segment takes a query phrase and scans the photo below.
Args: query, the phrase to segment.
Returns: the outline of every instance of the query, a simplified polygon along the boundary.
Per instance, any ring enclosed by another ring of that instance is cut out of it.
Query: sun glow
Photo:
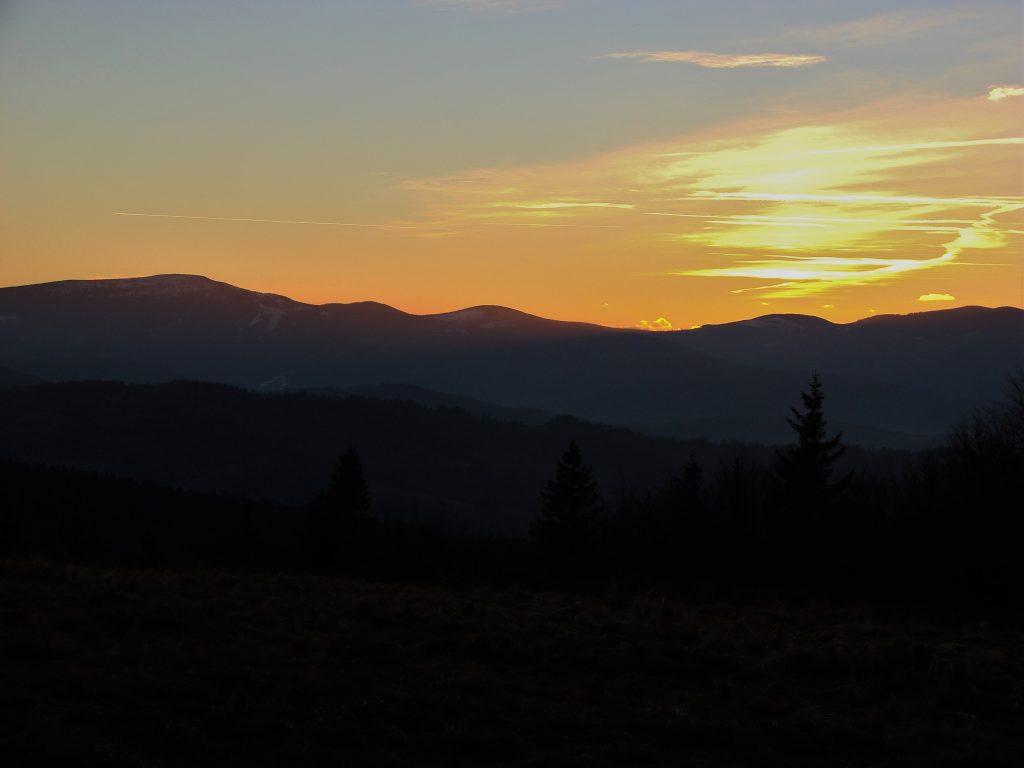
[[[1012,216],[1024,209],[1019,168],[1024,137],[1012,135],[1022,116],[1019,107],[969,99],[908,104],[898,110],[888,103],[854,113],[822,115],[795,126],[783,120],[737,124],[713,136],[693,135],[657,145],[636,146],[570,164],[475,171],[456,178],[412,182],[409,187],[430,192],[423,196],[423,215],[468,229],[480,222],[511,224],[538,217],[552,223],[624,227],[631,247],[663,253],[675,247],[679,264],[661,273],[687,279],[731,279],[744,284],[725,289],[734,295],[752,292],[763,298],[790,299],[903,281],[951,266],[971,266],[964,254],[980,250],[1007,251],[1021,230]],[[950,124],[946,115],[966,113],[974,119]]]
[[[585,0],[398,0],[391,2],[256,3],[260,12],[245,14],[238,3],[0,2],[0,129],[4,142],[0,277],[7,285],[110,275],[192,273],[312,302],[376,300],[420,314],[483,304],[509,306],[547,317],[632,328],[664,318],[676,328],[730,321],[768,311],[815,314],[828,304],[830,321],[920,310],[919,296],[949,293],[964,305],[1024,305],[1024,85],[1021,81],[1021,4],[1010,0],[870,3],[818,2],[589,2]]]

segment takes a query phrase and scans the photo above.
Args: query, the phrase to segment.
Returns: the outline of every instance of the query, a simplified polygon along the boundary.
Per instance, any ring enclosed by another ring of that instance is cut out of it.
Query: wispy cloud
[[[485,169],[407,183],[406,188],[423,196],[422,215],[468,228],[484,224],[618,227],[601,239],[579,232],[578,247],[627,252],[665,266],[653,273],[684,278],[735,280],[733,292],[767,298],[805,297],[841,289],[907,279],[930,270],[979,263],[964,255],[979,250],[1007,253],[1020,227],[1013,214],[1024,210],[1024,195],[1018,170],[1024,137],[1013,135],[1024,122],[1024,98],[997,105],[975,98],[896,99],[841,113],[806,117],[786,115],[738,123],[654,144],[638,145],[564,164]]]
[[[615,52],[606,54],[606,58],[633,59],[652,62],[681,62],[690,63],[707,68],[775,67],[788,68],[802,67],[821,63],[827,61],[827,56],[812,54],[771,53],[725,54],[690,50],[688,51],[653,51]]]
[[[991,200],[987,210],[965,227],[937,228],[898,227],[904,231],[954,232],[957,236],[952,240],[942,244],[943,251],[939,256],[923,259],[866,257],[862,258],[789,255],[774,255],[767,259],[742,261],[728,267],[682,271],[676,274],[700,277],[736,277],[783,281],[762,286],[737,289],[732,292],[768,291],[768,297],[785,298],[809,295],[843,285],[864,285],[902,275],[954,263],[966,249],[993,249],[1005,246],[1008,232],[1001,229],[996,220],[998,216],[1024,210],[1024,198],[1016,201]]]
[[[691,199],[714,200],[740,200],[762,202],[793,202],[894,205],[920,205],[952,207],[976,207],[989,208],[1007,205],[1020,205],[1024,200],[1020,198],[1008,199],[993,197],[944,197],[892,195],[836,194],[792,193],[774,193],[766,191],[736,192],[718,192],[700,191],[692,194]]]
[[[760,292],[765,290],[770,298],[789,298],[810,295],[844,285],[863,285],[911,272],[926,270],[952,262],[956,257],[948,251],[939,256],[929,259],[806,256],[773,256],[767,259],[742,261],[727,267],[680,271],[674,274],[696,277],[748,278],[766,281],[780,281],[766,285],[735,289],[732,293]]]
[[[558,210],[578,208],[599,208],[629,210],[636,208],[633,204],[592,201],[538,201],[534,202],[521,202],[495,203],[493,207],[502,208],[511,208],[525,210]]]
[[[925,10],[887,13],[828,25],[801,27],[788,30],[783,37],[826,43],[833,47],[848,48],[913,39],[934,30],[960,23],[977,16],[980,11],[964,8],[958,8],[945,11]]]
[[[929,293],[918,296],[918,302],[943,302],[954,301],[957,299],[953,295],[946,293]]]
[[[990,101],[997,102],[1008,98],[1024,96],[1024,85],[996,85],[989,88],[987,99]]]
[[[512,13],[550,10],[564,6],[568,0],[414,0],[415,4],[447,9],[477,11],[487,11]]]
[[[1024,137],[1005,137],[1000,138],[948,141],[937,141],[881,146],[860,146],[815,150],[819,154],[842,154],[872,152],[870,153],[921,151],[939,149],[946,149],[985,146],[1010,145],[1024,144]],[[1008,94],[1011,95],[1024,95],[1024,87],[1022,87],[1019,94]],[[990,100],[998,101],[998,98],[994,99],[990,96]]]

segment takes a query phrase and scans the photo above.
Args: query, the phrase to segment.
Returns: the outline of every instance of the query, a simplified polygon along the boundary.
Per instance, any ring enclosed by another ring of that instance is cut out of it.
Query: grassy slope
[[[1024,635],[1019,624],[993,626],[974,622],[925,620],[871,608],[687,605],[653,595],[594,595],[396,585],[327,578],[111,570],[0,562],[0,731],[8,766],[78,764],[103,766],[296,765],[662,764],[796,766],[1009,765],[1024,752]]]

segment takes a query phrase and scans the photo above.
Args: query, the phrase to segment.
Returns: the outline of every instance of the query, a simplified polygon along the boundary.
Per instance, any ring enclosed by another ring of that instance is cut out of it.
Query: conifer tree
[[[373,524],[370,495],[360,459],[354,447],[350,445],[339,457],[334,469],[328,487],[313,499],[310,510],[308,551],[315,567],[333,570],[349,565],[355,553],[355,542],[364,537]]]
[[[834,464],[846,450],[841,445],[842,432],[828,438],[823,408],[824,392],[816,371],[810,379],[808,391],[800,394],[806,411],[801,412],[791,407],[792,417],[787,420],[797,436],[797,443],[777,453],[776,473],[790,502],[804,507],[819,501],[826,492],[839,484],[830,482]]]
[[[335,466],[326,494],[328,504],[335,514],[344,519],[369,515],[371,507],[370,496],[361,461],[354,447],[349,445],[339,458]]]
[[[543,549],[552,554],[570,555],[579,553],[594,536],[602,508],[591,467],[584,464],[577,443],[571,441],[559,461],[555,475],[548,483],[542,495],[543,503],[540,515],[530,526],[530,537]]]

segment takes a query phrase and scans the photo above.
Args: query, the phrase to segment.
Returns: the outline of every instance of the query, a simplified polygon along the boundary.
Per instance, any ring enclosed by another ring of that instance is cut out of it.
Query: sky
[[[0,0],[0,285],[189,272],[314,303],[376,300],[419,314],[495,303],[548,317],[659,331],[793,311],[845,322],[872,315],[964,306],[1024,305],[1024,5],[1020,1],[664,0]]]

